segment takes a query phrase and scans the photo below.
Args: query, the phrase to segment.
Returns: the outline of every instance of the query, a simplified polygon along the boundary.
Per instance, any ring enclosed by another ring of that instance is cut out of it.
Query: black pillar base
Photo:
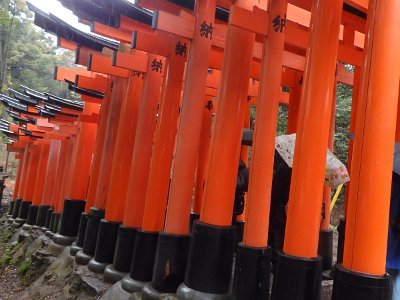
[[[190,216],[190,223],[189,223],[190,228],[189,229],[191,233],[192,231],[194,221],[198,220],[200,218],[200,214],[195,213],[191,213]]]
[[[79,225],[77,237],[76,242],[76,246],[82,248],[84,242],[87,225],[88,219],[88,215],[86,212],[82,212]]]
[[[36,225],[40,227],[42,227],[45,225],[46,221],[47,213],[50,208],[51,210],[51,206],[47,205],[40,205],[38,209],[38,212],[36,221]]]
[[[126,273],[130,271],[130,267],[132,262],[132,257],[135,243],[135,239],[137,231],[137,229],[120,226],[118,231],[118,235],[117,240],[113,262],[113,266],[117,271]]]
[[[233,256],[235,237],[235,226],[224,227],[207,224],[196,220],[194,223],[184,284],[179,286],[191,289],[202,293],[213,294],[227,294],[229,290],[229,286],[231,281]]]
[[[7,214],[12,216],[13,212],[14,205],[16,200],[11,200],[9,203],[8,213]]]
[[[274,300],[319,300],[321,296],[322,259],[320,257],[307,259],[309,258],[296,257],[288,255],[278,251],[277,256],[277,263],[274,278],[271,298]]]
[[[18,216],[19,219],[26,220],[28,216],[29,210],[30,205],[31,207],[32,202],[30,201],[22,201],[19,209]]]
[[[82,251],[87,224],[88,218],[88,214],[84,212],[81,215],[80,223],[79,225],[77,237],[76,241],[72,243],[72,244],[70,248],[70,254],[71,256],[75,256],[76,255],[78,251]]]
[[[352,300],[356,299],[369,300],[373,300],[377,299],[382,300],[388,300],[392,299],[392,284],[390,276],[386,274],[382,276],[375,276],[367,274],[355,272],[346,269],[340,264],[335,266],[332,300]]]
[[[233,298],[237,300],[265,300],[269,299],[270,275],[271,258],[272,254],[272,248],[269,246],[265,248],[258,248],[250,247],[240,243],[237,247],[237,252],[234,278],[233,285]]]
[[[157,291],[161,293],[175,293],[177,288],[184,280],[185,273],[190,243],[190,235],[174,235],[160,232],[158,240],[152,282],[152,287]],[[169,269],[169,273],[165,271]]]
[[[54,214],[53,209],[49,209],[48,211],[47,209],[45,223],[43,226],[43,229],[47,229],[51,231],[53,231],[52,230],[54,226]],[[56,229],[55,233],[57,231]]]
[[[103,273],[106,266],[112,263],[113,261],[115,247],[118,233],[118,229],[121,223],[119,222],[110,222],[104,219],[100,223],[97,241],[94,258],[89,262],[88,267],[90,270],[96,273]]]
[[[244,221],[235,221],[235,225],[234,223],[236,229],[235,240],[235,249],[239,246],[237,245],[243,241],[244,228],[245,224],[245,222]]]
[[[32,226],[36,224],[37,215],[38,215],[39,206],[33,205],[32,204],[29,208],[27,218],[26,224],[27,222],[27,224]]]
[[[65,199],[64,204],[59,231],[59,234],[64,236],[71,237],[76,237],[78,232],[79,222],[81,214],[84,210],[86,202],[82,200],[77,200]]]
[[[78,253],[76,252],[82,251],[82,248],[76,245],[76,241],[75,241],[71,244],[70,249],[70,255],[72,256],[74,256]]]
[[[89,212],[88,217],[84,240],[82,250],[83,248],[83,253],[89,256],[93,256],[95,253],[96,246],[99,228],[101,219],[103,219],[106,211],[92,207]]]
[[[77,200],[65,199],[64,204],[63,210],[60,221],[58,233],[54,234],[53,238],[53,242],[59,245],[64,246],[70,246],[76,238],[77,233],[78,231],[80,215],[84,211],[85,205],[85,201],[81,200]]]
[[[16,199],[14,205],[12,214],[12,218],[15,219],[18,217],[19,211],[22,201],[22,199]]]
[[[337,256],[337,263],[342,263],[343,261],[344,242],[345,236],[345,219],[346,218],[342,217],[340,218],[340,222],[337,228],[338,234]]]
[[[55,213],[55,212],[51,214],[53,217],[53,223],[51,229],[51,230],[53,233],[57,233],[59,228],[61,218],[61,214],[59,213]]]
[[[322,267],[325,272],[325,270],[329,270],[332,268],[333,254],[333,231],[331,230],[325,231],[321,230],[319,236],[318,254],[322,259]]]
[[[148,232],[139,230],[136,232],[135,243],[130,271],[130,277],[136,281],[143,282],[151,282],[152,278],[158,239],[159,233],[157,232]]]

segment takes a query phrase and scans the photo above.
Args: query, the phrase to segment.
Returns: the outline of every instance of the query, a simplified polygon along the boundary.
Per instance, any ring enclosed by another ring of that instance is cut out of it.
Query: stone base
[[[11,225],[12,228],[17,228],[15,229],[22,227],[22,226],[24,222],[20,223],[22,222],[17,222],[17,220],[20,221],[17,219],[15,219],[13,223]]]
[[[28,224],[24,224],[21,229],[26,231],[29,232],[32,230],[33,226]]]
[[[88,269],[95,273],[101,274],[104,273],[105,268],[109,265],[111,264],[107,263],[104,263],[96,261],[93,257],[89,262],[88,265]]]
[[[40,231],[44,233],[44,232],[48,230],[46,229],[45,229],[42,227],[35,225],[34,226],[33,224],[32,229]]]
[[[230,294],[213,294],[200,292],[195,290],[188,287],[183,283],[178,287],[178,289],[176,295],[178,299],[183,300],[228,300],[233,298]]]
[[[7,219],[7,223],[10,224],[14,223],[15,219],[11,217]]]
[[[126,291],[130,293],[132,293],[142,291],[143,287],[150,284],[152,282],[143,282],[132,279],[129,275],[127,276],[125,276],[121,281],[122,288]]]
[[[54,234],[54,233],[48,230],[46,231],[45,232],[45,236],[51,238],[53,238]]]
[[[51,242],[48,247],[49,252],[56,256],[60,255],[64,250],[65,248],[64,246],[57,244],[53,242]]]
[[[129,300],[132,295],[128,292],[123,289],[121,285],[121,282],[117,282],[100,298],[103,300],[116,300],[114,299],[123,300]]]
[[[16,218],[14,222],[22,225],[23,224],[26,222],[26,219],[18,218]]]
[[[75,262],[80,265],[87,265],[89,262],[93,257],[84,253],[83,250],[81,250],[77,252],[75,256]]]
[[[58,233],[55,233],[53,237],[53,241],[57,244],[61,245],[62,246],[70,246],[76,238],[76,237],[65,236]]]
[[[70,254],[71,256],[75,256],[78,251],[82,250],[82,248],[76,245],[76,242],[73,242],[70,248]]]
[[[142,300],[150,300],[169,299],[179,299],[177,298],[176,298],[175,294],[169,293],[161,293],[152,287],[151,283],[150,285],[146,285],[142,290],[141,296]]]
[[[128,273],[121,272],[115,269],[113,265],[110,265],[106,267],[104,271],[104,280],[108,282],[114,283],[119,281],[123,279],[124,277],[128,275]]]

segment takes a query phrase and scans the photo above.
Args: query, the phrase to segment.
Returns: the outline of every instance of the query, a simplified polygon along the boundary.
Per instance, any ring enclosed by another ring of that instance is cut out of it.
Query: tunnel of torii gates
[[[332,233],[329,229],[330,189],[323,184],[327,148],[332,148],[335,110],[335,89],[337,81],[353,87],[350,133],[354,135],[348,150],[351,182],[347,187],[345,218],[341,221],[337,263],[333,269],[333,299],[391,299],[391,280],[385,269],[393,152],[395,140],[400,141],[400,132],[396,132],[400,71],[400,1],[396,0],[197,0],[142,0],[135,4],[125,0],[61,0],[93,33],[84,32],[28,3],[35,16],[35,24],[58,37],[58,46],[75,51],[77,68],[56,67],[54,78],[68,84],[69,89],[81,95],[81,101],[73,101],[38,92],[24,86],[0,97],[13,121],[1,120],[0,129],[8,138],[8,151],[16,153],[19,164],[9,221],[23,225],[23,229],[42,228],[55,244],[69,246],[76,263],[104,276],[105,281],[113,282],[127,294],[140,291],[143,299],[159,299],[163,294],[174,293],[181,299],[320,299],[322,272],[332,268]],[[297,133],[283,249],[278,255],[272,285],[270,281],[271,248],[267,243],[278,104],[288,105],[288,133]],[[245,212],[231,222],[239,157],[248,163],[248,147],[243,144],[243,130],[250,127],[250,105],[256,105],[256,121],[253,135],[249,184]]]

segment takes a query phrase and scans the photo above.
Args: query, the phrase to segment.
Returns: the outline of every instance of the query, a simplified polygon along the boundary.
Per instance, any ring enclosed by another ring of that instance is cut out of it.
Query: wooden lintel
[[[108,75],[111,75],[124,78],[128,78],[130,73],[129,70],[113,66],[112,65],[112,58],[108,56],[105,56],[97,54],[89,54],[88,70],[91,71],[101,73]]]

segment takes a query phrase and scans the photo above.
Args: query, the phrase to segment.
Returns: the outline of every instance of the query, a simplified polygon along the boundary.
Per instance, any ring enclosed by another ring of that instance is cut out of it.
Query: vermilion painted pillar
[[[189,229],[190,214],[197,159],[198,158],[204,97],[206,86],[211,45],[212,33],[205,35],[202,31],[202,25],[212,26],[215,16],[216,0],[196,1],[195,12],[196,20],[194,34],[190,47],[183,91],[180,120],[176,140],[176,144],[168,202],[164,225],[164,218],[160,215],[161,227],[152,228],[160,231],[165,230],[159,235],[154,270],[151,286],[145,288],[144,293],[173,293],[184,279],[187,256],[190,238]],[[147,198],[143,229],[146,230],[146,219],[147,205],[152,198]],[[165,269],[168,264],[172,271],[165,277]],[[167,197],[167,193],[158,195],[160,201],[163,197]]]
[[[218,110],[215,121],[210,148],[208,174],[205,185],[200,220],[194,222],[193,233],[184,283],[178,289],[178,297],[185,297],[189,294],[197,293],[198,297],[192,299],[203,299],[204,293],[211,294],[224,294],[228,293],[231,277],[235,230],[231,225],[236,182],[239,159],[245,107],[247,103],[247,97],[254,39],[255,34],[238,27],[229,24],[228,28],[218,99]],[[248,7],[255,2],[245,1],[238,1],[234,4],[240,7]]]
[[[283,27],[278,30],[273,26],[276,19],[285,18],[288,0],[269,1],[268,12],[268,19],[269,25],[268,36],[264,43],[263,59],[260,84],[259,98],[257,103],[256,118],[253,140],[252,158],[247,199],[247,206],[243,242],[238,246],[237,253],[235,279],[233,287],[233,295],[239,299],[269,299],[269,279],[271,255],[271,248],[267,246],[268,236],[270,203],[275,147],[275,141],[281,85],[282,62],[285,36],[285,24],[279,24]]]
[[[49,210],[52,209],[53,197],[52,199],[54,189],[56,184],[56,177],[58,170],[60,160],[60,156],[61,140],[52,140],[50,145],[50,149],[47,167],[45,180],[44,181],[45,183],[41,199],[41,203],[38,209],[38,213],[36,221],[36,225],[40,227],[45,226],[46,218]]]
[[[143,74],[132,72],[128,82],[128,86],[126,94],[122,103],[121,110],[115,143],[115,148],[108,193],[106,201],[105,218],[101,220],[99,227],[98,236],[94,257],[89,263],[88,268],[92,271],[98,273],[103,273],[106,266],[112,263],[113,261],[119,226],[122,223],[125,205],[126,193],[128,188],[128,184],[130,169],[130,162],[132,158],[138,114],[138,108],[142,92],[143,79],[142,78]]]
[[[21,205],[18,213],[18,218],[20,222],[25,222],[29,211],[29,207],[32,203],[34,191],[35,187],[36,175],[38,168],[42,143],[37,143],[39,144],[33,145],[29,148],[30,153],[29,164],[27,170],[24,189],[23,188]]]
[[[85,211],[86,214],[89,213],[91,207],[93,207],[96,197],[97,184],[99,176],[100,169],[103,152],[104,142],[107,129],[107,124],[108,116],[110,112],[111,103],[112,99],[112,90],[114,83],[115,78],[110,76],[109,81],[108,88],[105,94],[100,110],[99,122],[98,127],[98,132],[96,138],[95,148],[93,156],[93,162],[91,166],[89,183]]]
[[[296,72],[295,77],[295,82],[294,86],[290,87],[290,92],[288,109],[287,134],[291,134],[296,132],[298,119],[300,102],[303,79],[303,75],[299,72]]]
[[[116,77],[112,86],[112,96],[108,115],[106,115],[106,133],[105,133],[98,178],[95,195],[95,201],[89,213],[82,250],[79,250],[76,254],[76,261],[78,264],[85,265],[89,263],[95,253],[100,220],[104,218],[108,191],[109,191],[112,165],[116,146],[116,141],[120,119],[122,103],[126,97],[126,93],[128,85],[128,81],[124,78]]]
[[[400,20],[397,13],[400,9],[400,1],[370,1],[368,10],[366,52],[359,100],[351,170],[352,182],[349,194],[346,219],[346,229],[343,259],[343,265],[338,265],[335,270],[334,279],[333,299],[353,299],[357,297],[364,299],[391,299],[391,280],[385,273],[389,213],[394,142],[395,137],[400,75],[400,59],[398,52],[400,45]]]
[[[321,259],[317,256],[321,214],[325,166],[330,124],[333,91],[342,8],[342,1],[332,1],[314,0],[311,13],[310,34],[309,46],[307,54],[299,116],[288,208],[283,254],[279,252],[271,299],[320,299],[321,276],[322,268]]]
[[[196,176],[194,194],[194,198],[192,206],[192,210],[193,220],[198,219],[200,215],[201,207],[202,200],[206,177],[208,164],[209,151],[209,147],[211,139],[211,129],[213,115],[216,111],[215,107],[215,103],[210,97],[205,97],[205,98],[202,116],[202,126],[200,136],[199,151],[197,161]]]
[[[87,192],[89,177],[90,165],[91,165],[97,128],[97,124],[93,123],[89,123],[79,122],[77,135],[74,144],[71,161],[71,168],[69,173],[68,184],[66,188],[66,197],[64,204],[63,212],[58,233],[54,235],[53,240],[56,243],[62,245],[71,245],[75,239],[78,231],[80,216],[84,209]],[[93,113],[98,113],[99,109],[98,104],[86,102],[83,113],[90,116]]]
[[[122,278],[130,270],[135,240],[136,231],[141,227],[148,181],[154,136],[156,125],[157,106],[159,102],[161,89],[162,77],[163,58],[149,53],[148,59],[147,72],[144,74],[142,94],[139,106],[137,125],[133,150],[130,168],[130,173],[128,179],[123,221],[122,225],[119,229],[113,264],[105,269],[104,276],[105,280],[115,282]],[[154,62],[159,62],[161,68],[152,68]]]
[[[158,115],[148,181],[145,204],[143,214],[142,229],[136,233],[135,243],[130,272],[130,276],[124,278],[127,280],[122,282],[122,286],[128,290],[134,287],[141,290],[145,282],[151,281],[159,231],[163,230],[167,201],[173,154],[176,139],[183,78],[185,63],[189,45],[182,40],[171,38],[170,45],[170,53],[167,59],[167,65],[165,73],[164,84],[161,97],[162,105]],[[179,45],[187,47],[186,52],[182,53],[174,51]]]
[[[35,187],[32,200],[32,204],[29,208],[27,219],[27,225],[36,225],[36,220],[40,203],[41,203],[42,196],[45,183],[45,178],[47,169],[47,165],[49,157],[50,147],[50,141],[48,140],[41,141],[42,147],[41,145],[41,150],[35,181]]]
[[[20,197],[20,192],[24,185],[23,181],[24,175],[24,171],[26,171],[26,167],[23,166],[27,164],[28,164],[28,159],[27,154],[30,152],[27,150],[28,146],[26,145],[21,154],[21,157],[18,164],[17,179],[16,177],[15,188],[13,194],[13,199],[14,200],[10,201],[8,214],[12,217],[13,216],[14,206],[15,208],[17,201],[20,204],[22,200]]]
[[[113,100],[112,93],[115,77],[109,75],[108,79],[108,83],[101,106],[99,114],[99,120],[94,151],[90,171],[90,175],[86,200],[85,210],[81,215],[77,238],[75,242],[71,245],[70,252],[71,255],[75,255],[78,251],[82,249],[85,237],[87,225],[89,218],[97,224],[104,215],[102,211],[94,209],[89,213],[94,204],[96,197],[97,187],[103,154],[104,143],[107,130],[107,125],[108,117],[110,113],[111,103]]]
[[[66,193],[67,181],[70,172],[71,166],[71,162],[73,149],[73,145],[75,138],[68,138],[64,140],[63,139],[60,151],[60,159],[59,166],[56,177],[56,182],[52,196],[52,201],[53,210],[50,214],[51,218],[46,217],[46,223],[45,227],[48,227],[50,231],[54,233],[58,231],[58,226],[60,222],[61,214]],[[49,213],[46,215],[49,216]]]

